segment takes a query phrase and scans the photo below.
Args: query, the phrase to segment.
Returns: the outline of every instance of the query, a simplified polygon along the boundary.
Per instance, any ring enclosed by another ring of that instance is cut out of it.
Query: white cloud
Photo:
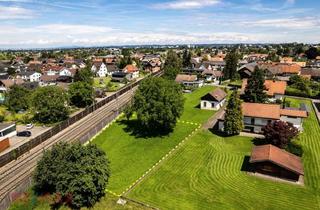
[[[320,20],[317,18],[309,17],[305,17],[307,18],[290,18],[272,19],[268,19],[252,21],[247,21],[242,23],[242,24],[247,26],[262,27],[284,28],[289,29],[311,29],[318,28],[320,25]]]
[[[30,10],[24,8],[12,6],[13,7],[0,6],[0,20],[18,19],[29,19],[33,17],[34,17],[34,13]]]
[[[256,41],[253,36],[239,33],[186,33],[160,32],[130,32],[115,30],[108,27],[100,26],[76,25],[66,25],[61,24],[57,25],[42,25],[30,28],[17,27],[13,26],[4,26],[0,32],[0,48],[11,47],[19,48],[36,47],[45,47],[68,46],[76,45],[79,46],[90,46],[113,45],[153,44],[164,44],[215,43],[251,42]]]
[[[116,30],[115,29],[108,27],[101,26],[83,25],[62,24],[49,24],[47,25],[43,25],[35,27],[34,30],[35,30],[42,33],[63,34],[69,35],[82,34],[93,34],[106,33],[112,31]]]
[[[152,7],[156,9],[182,9],[180,10],[187,9],[197,9],[202,8],[208,6],[216,5],[216,4],[220,3],[220,0],[175,0],[177,1],[173,1],[162,3],[154,4]]]

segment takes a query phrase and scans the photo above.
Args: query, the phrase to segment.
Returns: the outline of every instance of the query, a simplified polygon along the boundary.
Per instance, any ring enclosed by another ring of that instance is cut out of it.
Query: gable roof
[[[254,117],[272,119],[279,120],[280,118],[280,105],[275,104],[271,104],[253,103],[242,103],[242,107],[243,115],[249,117]]]
[[[288,109],[281,109],[280,111],[280,115],[283,116],[289,116],[294,117],[307,118],[308,114],[307,116],[307,112],[306,110],[302,110]]]
[[[201,96],[201,100],[216,101],[220,102],[226,98],[227,94],[226,92],[219,88],[216,88],[215,90],[209,93],[202,97]]]
[[[303,167],[301,159],[297,156],[279,148],[269,144],[270,145],[255,146],[252,150],[250,159],[249,163],[255,163],[269,161],[281,167],[291,171],[299,175],[303,175],[304,174]]]
[[[279,120],[281,116],[286,116],[295,117],[306,118],[308,113],[304,110],[285,109],[281,109],[280,105],[276,104],[272,104],[252,103],[242,103],[242,107],[243,115],[249,117],[253,117],[270,119]]]
[[[195,75],[194,75],[178,74],[176,77],[175,81],[179,83],[184,82],[192,82],[197,80],[197,76]]]
[[[131,65],[127,65],[123,70],[129,73],[132,73],[138,71],[138,69],[135,65],[129,64]]]
[[[266,88],[266,92],[268,96],[274,96],[276,94],[280,94],[284,95],[286,90],[287,84],[285,81],[281,81],[265,80],[265,82],[264,84]],[[241,94],[244,94],[245,89],[247,85],[247,79],[243,79],[242,84],[241,90]]]
[[[16,85],[20,85],[24,83],[24,80],[20,78],[16,78],[18,79],[11,79],[1,80],[1,82],[6,88],[10,88],[12,86],[16,84]]]

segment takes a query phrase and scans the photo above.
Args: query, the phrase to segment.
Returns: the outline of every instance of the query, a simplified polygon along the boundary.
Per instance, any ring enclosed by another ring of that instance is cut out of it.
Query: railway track
[[[64,130],[46,141],[30,150],[29,152],[21,156],[16,160],[9,163],[0,169],[0,202],[7,194],[7,193],[12,191],[24,181],[31,176],[32,171],[35,169],[37,162],[40,158],[45,150],[49,149],[55,144],[62,141],[69,142],[74,142],[85,135],[91,130],[101,123],[106,118],[114,116],[114,110],[118,110],[121,106],[122,107],[130,101],[132,97],[132,92],[138,87],[135,87],[130,91],[120,96],[94,112],[85,117],[69,127],[68,129]]]

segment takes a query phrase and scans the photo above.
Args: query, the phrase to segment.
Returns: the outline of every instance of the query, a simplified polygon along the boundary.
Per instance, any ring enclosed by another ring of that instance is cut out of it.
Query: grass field
[[[199,109],[200,103],[200,98],[206,94],[214,90],[215,87],[211,86],[204,86],[203,88],[197,89],[193,92],[190,94],[185,94],[185,100],[186,98],[183,115],[181,116],[181,120],[191,121],[194,122],[199,123],[203,123],[207,121],[209,117],[213,115],[216,112],[212,111],[204,110]]]
[[[119,120],[108,128],[92,141],[96,144],[105,151],[106,151],[111,163],[112,176],[111,176],[108,189],[118,194],[121,193],[150,168],[194,130],[199,125],[185,123],[185,121],[189,121],[197,123],[205,122],[214,112],[212,111],[204,111],[197,108],[200,98],[207,93],[211,91],[215,87],[204,87],[193,92],[193,93],[184,95],[186,97],[184,112],[174,131],[167,136],[161,137],[139,137],[126,130],[127,129],[126,120]]]
[[[52,203],[52,198],[48,197],[49,196],[43,197],[35,197],[29,195],[29,194],[25,194],[27,195],[23,197],[14,202],[14,204],[10,206],[9,210],[51,210],[50,203]],[[101,199],[101,201],[96,204],[91,210],[104,210],[108,209],[117,210],[150,210],[150,208],[145,207],[141,205],[128,201],[125,206],[119,205],[116,203],[118,199],[119,198],[108,193],[108,195]],[[69,210],[69,208],[64,206],[58,209],[61,210]],[[87,208],[83,208],[80,210],[88,210]]]
[[[278,183],[251,176],[241,171],[244,157],[249,155],[252,147],[252,139],[243,137],[236,137],[224,138],[213,134],[208,131],[202,131],[192,138],[178,151],[176,155],[167,160],[158,170],[153,173],[130,192],[129,197],[158,207],[162,209],[278,209],[320,209],[320,128],[313,112],[310,117],[304,122],[304,133],[300,135],[299,142],[303,146],[304,152],[303,160],[305,171],[305,187],[282,183]],[[291,99],[293,104],[299,104],[299,100]],[[310,102],[306,101],[309,106],[311,106]]]
[[[129,132],[125,132],[126,125],[121,122],[125,121],[124,119],[113,124],[96,138],[92,141],[105,151],[111,163],[111,170],[112,174],[110,178],[108,189],[118,194],[120,194],[136,180],[141,176],[167,153],[195,129],[197,125],[178,123],[174,131],[169,136],[145,138],[143,137],[137,137]]]

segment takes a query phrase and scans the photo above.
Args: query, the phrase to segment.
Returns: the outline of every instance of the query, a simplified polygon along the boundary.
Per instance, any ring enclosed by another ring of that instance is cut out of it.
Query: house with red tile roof
[[[287,86],[287,82],[285,81],[284,81],[266,80],[265,81],[264,86],[265,84],[266,90],[265,91],[269,98],[274,99],[282,99],[285,94],[285,91]],[[248,79],[243,79],[242,81],[241,94],[244,94],[246,86],[247,86]]]
[[[125,73],[130,74],[131,74],[131,78],[134,79],[139,77],[139,70],[137,66],[132,64],[125,66],[122,71]]]
[[[308,117],[307,111],[298,109],[288,108],[284,109],[278,104],[272,104],[250,103],[242,103],[242,111],[243,115],[244,131],[249,132],[257,133],[261,133],[264,126],[271,122],[280,120],[288,123],[292,123],[294,127],[295,127],[301,131],[303,130],[302,124],[304,119]],[[219,120],[218,128],[222,131],[224,126],[223,124],[224,118],[224,114]]]

